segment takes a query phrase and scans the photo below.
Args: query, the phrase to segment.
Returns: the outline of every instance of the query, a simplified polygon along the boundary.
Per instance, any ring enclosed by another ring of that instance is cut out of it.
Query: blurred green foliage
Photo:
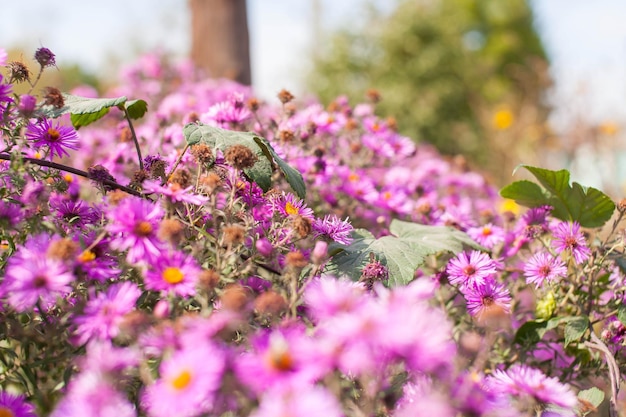
[[[521,142],[536,140],[538,126],[543,126],[549,110],[543,101],[543,93],[550,84],[545,50],[533,24],[533,15],[527,0],[398,0],[394,11],[386,16],[372,8],[364,26],[346,28],[330,35],[323,42],[307,82],[309,88],[327,103],[344,93],[354,101],[363,99],[368,89],[376,89],[383,99],[376,107],[379,115],[396,117],[399,131],[415,139],[432,143],[445,154],[462,154],[475,164],[492,172],[510,168],[521,161],[512,154]],[[518,121],[526,126],[518,129]]]

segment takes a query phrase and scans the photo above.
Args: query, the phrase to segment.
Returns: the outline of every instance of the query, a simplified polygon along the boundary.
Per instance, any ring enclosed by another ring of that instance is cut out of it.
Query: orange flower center
[[[14,412],[10,409],[6,407],[2,406],[0,406],[0,417],[15,417],[15,416]]]
[[[96,257],[95,253],[89,250],[84,250],[78,257],[78,261],[84,263],[88,262],[93,261]]]
[[[171,380],[171,384],[174,389],[178,390],[182,390],[186,388],[190,383],[192,378],[192,374],[188,370],[184,370],[178,374],[175,378]]]
[[[59,140],[60,136],[61,136],[59,131],[57,129],[50,127],[47,131],[48,137],[50,141],[55,142]]]
[[[149,236],[152,233],[153,229],[152,225],[149,222],[145,221],[139,221],[135,226],[134,231],[138,236],[145,237]]]
[[[285,210],[287,214],[292,215],[298,215],[299,213],[299,209],[292,204],[291,202],[286,202],[285,206]]]
[[[184,277],[184,275],[180,269],[175,267],[168,267],[163,271],[162,276],[164,280],[165,281],[170,284],[177,284],[183,281]]]

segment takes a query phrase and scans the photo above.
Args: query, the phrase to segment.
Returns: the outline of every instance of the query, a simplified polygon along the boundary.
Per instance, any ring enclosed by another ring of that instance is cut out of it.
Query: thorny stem
[[[68,166],[49,161],[42,160],[28,157],[22,157],[23,160],[36,165],[47,167],[71,173],[91,180],[91,178],[87,172]],[[122,185],[110,180],[101,180],[102,183],[111,187],[139,197],[145,197],[145,195],[131,188]],[[0,160],[11,161],[11,155],[0,154]]]
[[[139,143],[127,108],[124,105],[124,112],[126,120],[127,120],[136,149],[138,155],[139,163],[139,167],[142,172],[144,168],[143,164],[143,160],[141,152]]]
[[[617,396],[619,392],[620,384],[621,380],[619,367],[613,355],[604,342],[591,330],[591,341],[587,341],[583,344],[588,347],[602,352],[605,356],[609,372],[609,376],[611,384],[611,388],[612,396],[611,394],[609,413],[610,417],[617,417]]]

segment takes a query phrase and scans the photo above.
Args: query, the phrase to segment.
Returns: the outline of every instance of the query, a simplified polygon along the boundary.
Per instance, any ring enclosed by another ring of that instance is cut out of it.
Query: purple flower
[[[161,194],[167,197],[171,202],[186,202],[191,204],[200,205],[204,204],[209,200],[208,197],[199,195],[193,192],[193,185],[182,189],[179,184],[169,183],[162,187],[157,181],[147,180],[143,183],[144,191]]]
[[[467,303],[467,309],[471,316],[475,317],[480,321],[486,318],[493,317],[498,317],[504,314],[509,314],[512,300],[508,290],[503,285],[492,279],[488,279],[483,282],[468,286],[464,288],[463,293]]]
[[[324,235],[342,244],[349,245],[352,241],[350,235],[353,229],[353,228],[348,219],[342,220],[334,215],[326,215],[323,220],[315,219],[312,226],[316,237]]]
[[[534,399],[542,405],[552,404],[566,408],[571,409],[577,406],[578,400],[576,396],[568,386],[563,384],[556,378],[548,377],[539,370],[524,365],[516,364],[505,371],[499,369],[494,371],[491,377],[487,379],[489,387],[494,391],[503,394],[507,394],[515,396],[528,396]]]
[[[120,324],[124,321],[124,316],[133,310],[141,292],[137,286],[130,282],[121,282],[123,283],[114,284],[104,293],[100,293],[93,299],[87,302],[85,309],[81,315],[76,317],[74,321],[76,326],[77,344],[85,344],[90,338],[105,339],[113,339],[119,334],[120,328]]]
[[[66,295],[71,289],[69,284],[75,279],[62,262],[42,256],[41,251],[23,256],[16,255],[9,261],[2,284],[2,291],[6,296],[10,305],[18,311],[22,312],[32,308],[41,300],[43,308],[47,308],[53,305],[58,297]]]
[[[67,126],[63,126],[58,123],[54,124],[50,119],[45,118],[34,124],[29,124],[25,135],[27,139],[33,141],[36,147],[46,146],[49,147],[51,160],[55,155],[62,157],[69,154],[66,149],[78,149],[79,145],[77,133],[73,128]]]
[[[282,215],[286,217],[295,216],[301,216],[309,219],[313,221],[314,219],[314,215],[313,210],[307,207],[304,202],[291,193],[284,193],[283,195],[274,201],[274,206]]]
[[[150,267],[145,274],[145,284],[147,289],[168,293],[172,293],[181,296],[192,296],[196,294],[196,287],[201,269],[193,258],[179,251],[163,252],[157,257],[152,260]]]
[[[485,225],[477,227],[471,227],[467,230],[467,234],[478,243],[488,249],[493,249],[496,245],[505,241],[505,233],[503,229],[490,223]]]
[[[487,277],[497,272],[496,267],[496,263],[486,254],[479,251],[472,251],[469,255],[465,252],[463,252],[449,262],[446,271],[447,271],[450,283],[454,285],[467,286],[484,282]]]
[[[109,221],[107,229],[112,236],[111,247],[118,250],[128,250],[127,258],[130,263],[148,262],[160,256],[163,244],[157,237],[157,233],[160,221],[164,215],[163,209],[158,205],[142,199],[130,197],[124,199],[108,213]]]
[[[578,222],[569,223],[567,222],[561,222],[553,229],[553,247],[560,253],[564,251],[570,252],[574,258],[577,265],[589,258],[591,252],[587,245],[583,234],[580,230],[580,226]]]
[[[26,402],[24,396],[9,393],[5,391],[0,391],[0,416],[15,417],[36,417],[34,406]]]
[[[312,385],[292,386],[294,385],[279,385],[269,390],[263,394],[258,409],[251,414],[251,417],[273,417],[280,416],[303,417],[316,417],[320,416],[329,417],[340,417],[344,416],[339,402],[335,396],[325,388],[320,386]]]
[[[553,282],[559,277],[563,277],[567,276],[567,268],[562,260],[554,257],[548,253],[544,252],[537,252],[532,258],[528,260],[524,267],[524,276],[525,274],[527,284],[534,284],[537,288],[543,285],[543,281]]]
[[[206,343],[190,347],[174,352],[172,356],[162,362],[160,366],[160,378],[155,384],[148,386],[142,399],[142,403],[148,411],[148,415],[154,417],[168,417],[172,416],[189,417],[206,413],[212,409],[216,393],[221,385],[222,373],[224,369],[224,355],[220,350]]]

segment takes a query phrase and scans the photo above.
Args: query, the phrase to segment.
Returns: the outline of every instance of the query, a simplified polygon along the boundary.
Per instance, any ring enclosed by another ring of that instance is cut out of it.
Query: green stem
[[[142,156],[139,143],[129,114],[127,109],[124,105],[124,109],[125,117],[128,122],[131,133],[136,149],[138,155],[140,171],[144,169]]]

